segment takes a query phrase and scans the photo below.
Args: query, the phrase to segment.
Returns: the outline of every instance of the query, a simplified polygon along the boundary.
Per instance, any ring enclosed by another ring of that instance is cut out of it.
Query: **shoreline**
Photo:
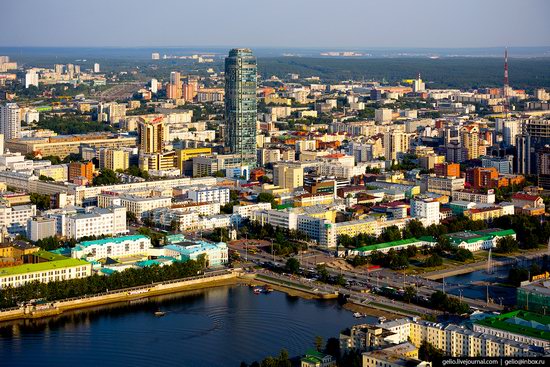
[[[136,291],[121,290],[111,294],[101,295],[94,295],[73,300],[61,300],[52,302],[41,308],[37,309],[32,309],[28,307],[21,307],[4,311],[0,311],[0,322],[7,322],[20,320],[37,319],[48,317],[61,315],[66,312],[123,302],[130,302],[143,299],[185,291],[203,289],[227,285],[237,284],[238,272],[229,272],[222,275],[217,275],[194,279],[183,280],[167,284],[158,284],[150,287],[144,286],[140,290]]]
[[[133,293],[127,290],[121,290],[113,294],[101,295],[95,295],[74,300],[61,300],[50,303],[48,308],[30,310],[27,306],[0,312],[0,323],[8,323],[18,321],[43,319],[50,317],[60,316],[66,313],[119,303],[128,303],[151,298],[183,292],[240,284],[249,286],[256,285],[261,286],[268,285],[275,290],[286,294],[292,297],[297,297],[308,300],[325,300],[338,298],[337,294],[322,294],[312,289],[311,291],[297,289],[264,279],[258,279],[255,274],[245,274],[235,271],[220,275],[215,275],[204,278],[183,280],[169,284],[159,284],[151,287],[143,286],[143,291],[139,293]],[[351,312],[360,312],[375,316],[383,316],[389,319],[399,317],[398,315],[387,310],[354,304],[353,302],[347,302],[341,306]]]

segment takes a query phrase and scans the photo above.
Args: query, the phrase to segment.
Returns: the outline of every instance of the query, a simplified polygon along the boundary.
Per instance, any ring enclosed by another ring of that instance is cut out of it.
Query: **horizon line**
[[[404,49],[446,49],[450,50],[473,49],[481,50],[485,49],[512,48],[550,48],[550,45],[526,46],[508,45],[486,46],[401,46],[313,46],[270,46],[250,45],[245,47],[259,49],[297,49],[306,50],[329,49],[339,50],[352,49],[358,50],[377,49],[381,50]],[[76,49],[93,48],[114,48],[139,49],[162,48],[237,48],[245,46],[229,45],[147,45],[131,46],[113,45],[109,46],[105,45],[90,45],[86,46],[78,45],[48,45],[44,46],[32,45],[0,45],[0,48],[72,48]]]

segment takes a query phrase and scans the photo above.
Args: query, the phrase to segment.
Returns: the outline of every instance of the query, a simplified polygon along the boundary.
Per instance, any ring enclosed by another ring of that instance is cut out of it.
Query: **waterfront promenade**
[[[107,292],[51,302],[25,305],[8,309],[0,310],[0,322],[21,319],[31,319],[57,315],[61,314],[66,311],[107,304],[126,301],[132,301],[138,299],[183,291],[236,283],[240,272],[239,270],[219,270],[217,271],[212,271],[193,277],[149,284],[141,286],[110,291]]]

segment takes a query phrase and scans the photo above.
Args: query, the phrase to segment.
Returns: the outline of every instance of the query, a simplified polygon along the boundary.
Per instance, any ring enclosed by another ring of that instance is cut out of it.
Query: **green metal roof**
[[[459,244],[463,242],[470,243],[475,243],[479,241],[484,241],[493,239],[496,236],[503,237],[508,236],[512,236],[516,234],[514,230],[510,229],[504,230],[500,229],[496,229],[492,231],[467,231],[449,234],[448,236],[452,244]],[[463,233],[468,233],[472,236],[465,238],[459,235]]]
[[[85,241],[81,242],[76,246],[80,246],[84,248],[87,247],[94,245],[103,245],[111,243],[121,243],[125,241],[136,241],[141,239],[145,239],[150,238],[144,235],[132,235],[128,236],[118,237],[106,238],[97,240]]]
[[[430,236],[425,236],[420,239],[414,238],[404,239],[390,242],[382,243],[371,245],[360,247],[355,249],[355,251],[364,252],[378,250],[393,247],[407,245],[419,242],[435,242],[434,238]]]
[[[44,250],[40,250],[32,254],[33,256],[38,257],[45,260],[50,261],[62,260],[67,259],[67,257],[55,252],[52,252]]]
[[[546,316],[528,311],[519,310],[481,320],[475,322],[476,324],[487,327],[504,330],[516,334],[550,341],[550,330],[543,330],[536,328],[536,324],[540,324],[547,329],[550,324],[550,316]],[[513,323],[514,319],[525,320],[528,323],[520,324]],[[533,327],[525,324],[530,323]]]
[[[61,269],[71,267],[84,265],[88,265],[89,263],[85,261],[77,259],[69,258],[64,258],[64,260],[56,260],[47,262],[32,264],[26,264],[10,267],[0,268],[0,277],[17,275],[22,274],[34,272],[53,270]]]
[[[322,362],[322,360],[316,357],[307,356],[302,358],[301,359],[302,362],[310,363],[315,365],[317,364],[321,364]]]

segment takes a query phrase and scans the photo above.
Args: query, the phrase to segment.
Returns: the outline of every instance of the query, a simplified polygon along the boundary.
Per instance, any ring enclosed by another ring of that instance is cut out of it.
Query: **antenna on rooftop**
[[[503,88],[504,106],[505,118],[508,118],[508,114],[509,110],[508,101],[509,81],[508,74],[508,53],[507,48],[505,48],[504,61],[504,79]]]

